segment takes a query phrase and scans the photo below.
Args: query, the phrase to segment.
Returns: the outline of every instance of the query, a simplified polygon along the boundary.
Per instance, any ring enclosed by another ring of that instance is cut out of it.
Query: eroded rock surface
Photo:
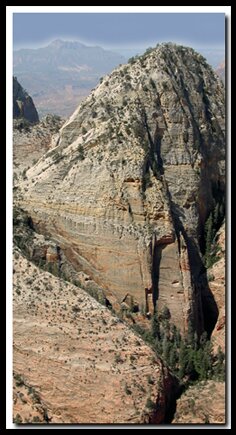
[[[14,367],[13,413],[15,423],[110,423],[160,423],[164,421],[167,409],[176,387],[175,381],[156,354],[133,332],[120,320],[83,290],[38,268],[24,257],[19,249],[14,248],[14,329],[13,333]]]
[[[13,156],[14,178],[15,185],[19,180],[22,174],[34,164],[36,163],[38,159],[44,155],[51,147],[53,147],[57,139],[57,135],[64,122],[64,120],[58,116],[52,115],[46,115],[40,122],[35,125],[26,124],[25,126],[20,120],[14,120],[13,125]]]
[[[220,346],[224,353],[225,351],[225,317],[226,319],[225,306],[226,297],[225,288],[225,267],[226,269],[225,260],[225,222],[221,227],[216,236],[217,254],[217,261],[213,265],[208,271],[209,283],[210,288],[216,302],[219,312],[218,319],[212,334],[213,341],[215,352]],[[230,291],[230,289],[227,290]]]
[[[177,406],[174,418],[172,422],[174,424],[189,424],[190,422],[193,424],[225,424],[225,382],[208,381],[203,381],[194,386],[189,387],[187,391],[183,394],[177,402]]]
[[[191,320],[200,332],[205,327],[202,312],[202,305],[206,306],[209,291],[204,275],[199,244],[205,220],[213,205],[215,189],[223,189],[225,149],[224,128],[224,87],[220,80],[202,57],[191,49],[170,44],[161,44],[157,48],[126,65],[121,66],[104,78],[102,82],[78,108],[61,129],[60,136],[56,146],[45,155],[27,173],[28,179],[19,185],[16,203],[29,212],[38,230],[53,237],[62,248],[75,267],[87,273],[120,303],[128,293],[152,312],[156,304],[160,308],[168,302],[173,322],[184,331]],[[212,304],[207,312],[212,316],[211,329],[217,319],[217,315]]]

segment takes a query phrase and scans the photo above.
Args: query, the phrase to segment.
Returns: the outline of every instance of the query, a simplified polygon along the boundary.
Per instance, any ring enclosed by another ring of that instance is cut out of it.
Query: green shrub
[[[154,410],[156,408],[156,404],[152,401],[150,397],[149,397],[146,402],[146,407],[151,410]]]
[[[125,391],[127,395],[131,395],[132,393],[132,392],[128,387],[126,382],[125,387]]]
[[[13,422],[16,424],[21,424],[23,421],[21,416],[18,412],[14,418],[13,417]]]
[[[81,161],[85,159],[83,146],[80,144],[79,143],[78,150],[78,159]]]

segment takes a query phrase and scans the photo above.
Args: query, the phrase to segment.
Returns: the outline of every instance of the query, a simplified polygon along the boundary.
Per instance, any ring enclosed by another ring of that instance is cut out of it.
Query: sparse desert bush
[[[13,417],[13,422],[16,424],[20,424],[24,421],[23,420],[20,414],[18,412],[14,418]]]
[[[126,382],[125,387],[125,392],[127,395],[131,395],[132,393],[132,392],[128,386]]]
[[[154,410],[156,407],[156,405],[150,397],[149,397],[146,402],[146,407],[151,410]]]

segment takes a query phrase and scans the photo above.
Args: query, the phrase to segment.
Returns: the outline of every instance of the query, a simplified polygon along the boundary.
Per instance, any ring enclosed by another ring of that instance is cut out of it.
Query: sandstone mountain
[[[87,46],[77,41],[66,41],[58,39],[53,41],[47,46],[35,49],[22,49],[14,51],[14,73],[19,79],[23,86],[27,87],[35,102],[41,117],[48,113],[53,113],[64,117],[71,115],[83,98],[88,95],[91,90],[99,81],[100,77],[107,73],[120,64],[125,62],[125,58],[119,54],[102,48],[97,46]]]
[[[176,382],[162,362],[146,344],[118,318],[83,290],[38,268],[23,256],[20,249],[14,247],[14,293],[13,297],[14,315],[14,339],[13,343],[14,357],[13,415],[15,424],[25,423],[110,424],[114,423],[133,424],[163,423],[176,387]]]
[[[18,81],[16,77],[13,77],[13,118],[21,119],[26,120],[33,124],[37,123],[39,120],[38,114],[33,101],[31,97],[28,94],[22,87]]]
[[[37,162],[27,173],[27,178],[17,189],[16,202],[29,213],[36,228],[43,233],[52,236],[62,248],[76,269],[85,271],[96,282],[104,288],[108,298],[117,300],[120,304],[129,296],[133,298],[139,307],[151,312],[168,304],[172,321],[183,330],[187,330],[189,323],[193,323],[200,333],[204,328],[210,333],[214,328],[218,315],[218,309],[209,288],[202,259],[204,224],[216,201],[224,195],[225,128],[224,119],[224,87],[220,80],[202,57],[192,49],[172,44],[161,44],[144,55],[114,70],[90,95],[78,108],[63,126],[54,147]]]

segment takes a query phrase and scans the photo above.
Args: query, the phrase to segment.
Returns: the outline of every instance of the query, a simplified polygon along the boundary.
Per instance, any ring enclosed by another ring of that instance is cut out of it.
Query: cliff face
[[[152,51],[117,69],[100,84],[80,106],[64,125],[54,149],[50,150],[27,174],[28,179],[21,186],[18,203],[29,212],[35,225],[40,231],[50,234],[57,241],[73,264],[87,273],[121,303],[128,293],[149,311],[168,304],[173,321],[183,330],[191,319],[200,331],[203,327],[202,306],[211,297],[203,271],[199,244],[205,220],[213,204],[214,192],[224,187],[224,90],[221,82],[201,56],[191,49],[168,44],[163,44]],[[211,331],[217,318],[217,311],[213,301],[210,305]]]
[[[121,423],[125,424],[160,423],[164,421],[169,401],[175,389],[175,381],[153,350],[149,347],[132,331],[106,308],[81,289],[40,269],[26,259],[18,248],[14,248],[14,289],[13,298],[14,316],[13,341],[14,357],[13,415],[15,423],[66,423],[103,424]]]
[[[52,136],[57,134],[64,121],[60,117],[53,115],[48,115],[35,125],[22,124],[20,119],[14,120],[13,127],[13,154],[14,176],[14,181],[18,181],[18,176],[25,170],[31,167],[40,157],[47,152],[49,148],[53,146],[52,140]]]
[[[13,118],[21,118],[26,120],[33,124],[34,124],[40,121],[39,120],[38,114],[33,101],[32,99],[22,87],[17,80],[16,77],[13,77]]]
[[[216,236],[217,254],[217,261],[213,265],[208,271],[209,282],[209,286],[217,305],[219,313],[218,317],[217,322],[214,329],[212,334],[213,340],[214,350],[217,351],[219,345],[225,353],[225,224],[223,224],[218,232]]]

